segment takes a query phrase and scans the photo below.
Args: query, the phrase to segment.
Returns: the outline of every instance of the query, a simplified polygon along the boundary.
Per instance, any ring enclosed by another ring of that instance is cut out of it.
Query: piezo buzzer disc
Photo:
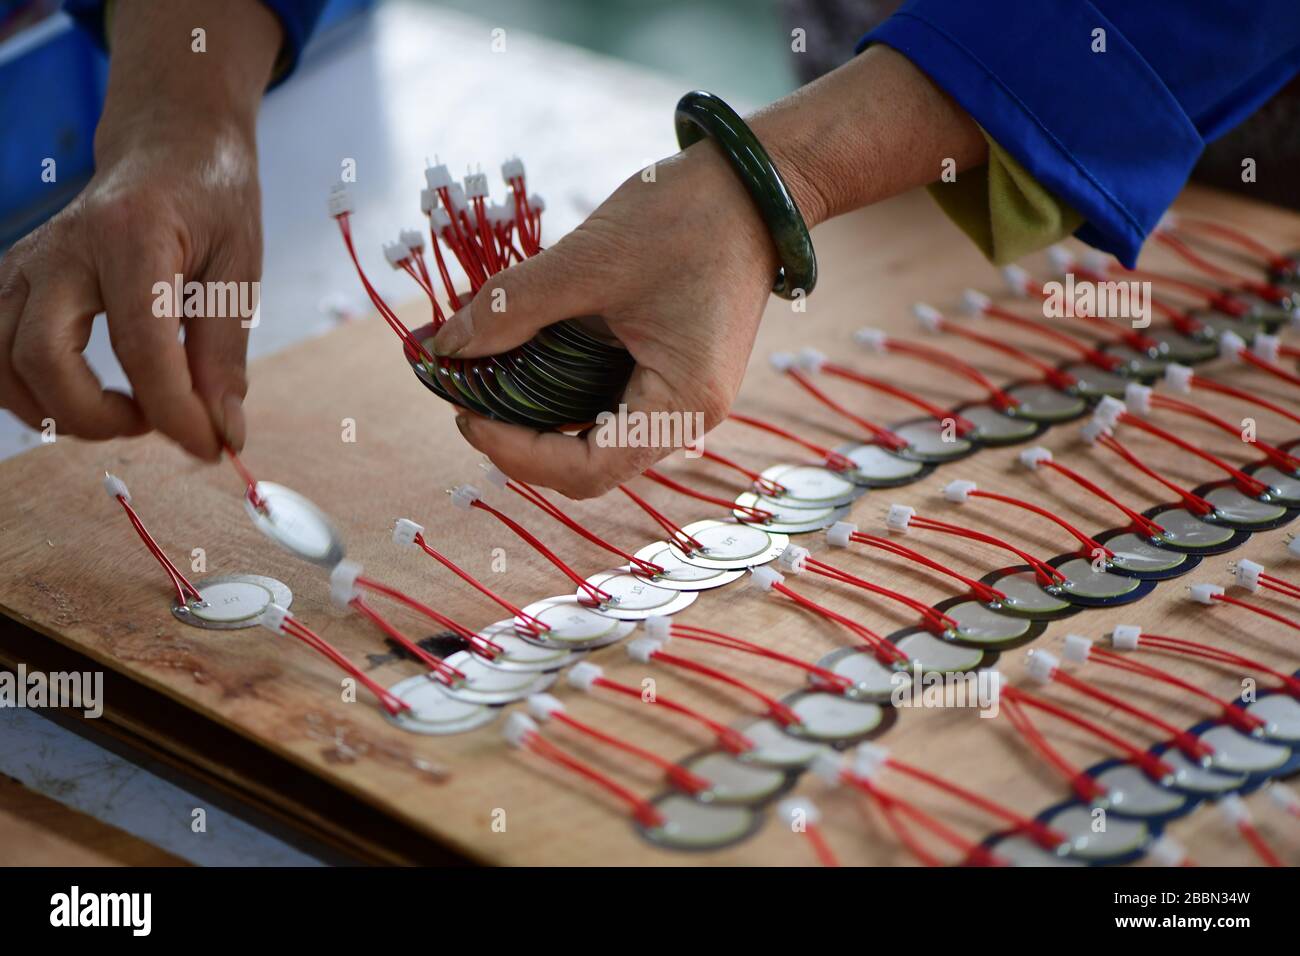
[[[638,822],[636,826],[641,835],[651,843],[668,849],[692,851],[716,850],[739,842],[754,834],[761,824],[762,818],[756,811],[745,805],[701,802],[676,792],[662,795],[651,802],[662,818],[658,826],[647,826]]]
[[[1118,864],[1132,861],[1140,857],[1153,837],[1152,831],[1143,820],[1122,817],[1108,818],[1105,827],[1097,828],[1091,808],[1074,801],[1045,812],[1037,819],[1068,838],[1068,857],[1090,864]]]
[[[635,623],[621,620],[602,614],[583,604],[573,595],[563,595],[539,600],[522,609],[525,614],[549,626],[550,630],[535,635],[523,620],[516,620],[516,633],[524,641],[544,647],[572,650],[588,650],[612,644],[629,636],[635,629]]]
[[[672,545],[672,555],[684,563],[719,569],[742,569],[770,563],[784,550],[789,541],[788,536],[777,532],[770,532],[758,526],[714,519],[703,519],[680,529],[700,544],[703,550],[688,555],[676,544]]]
[[[1092,561],[1074,554],[1067,554],[1051,559],[1047,563],[1058,570],[1066,578],[1065,582],[1050,586],[1048,590],[1075,604],[1085,607],[1110,607],[1132,603],[1146,596],[1155,586],[1155,581],[1116,574],[1108,570],[1097,568]]]
[[[660,587],[632,573],[628,568],[600,572],[585,579],[586,583],[607,593],[613,600],[593,609],[596,613],[626,621],[639,621],[649,617],[674,614],[690,606],[698,598],[698,592]],[[585,592],[578,591],[574,598],[584,597]]]
[[[1269,486],[1269,496],[1271,500],[1289,507],[1300,507],[1300,475],[1285,472],[1270,462],[1255,463],[1242,469],[1246,473]],[[1290,446],[1293,454],[1295,446]]]
[[[996,570],[979,579],[982,583],[998,590],[1005,596],[1003,600],[992,602],[986,606],[1005,614],[1023,616],[1033,619],[1049,621],[1067,617],[1079,612],[1081,608],[1064,599],[1061,595],[1047,590],[1042,586],[1035,571],[1026,564]]]
[[[250,496],[245,496],[245,508],[256,527],[279,545],[302,559],[332,569],[344,556],[344,545],[340,535],[325,513],[309,500],[291,489],[272,482],[258,481],[254,489],[262,504],[260,508],[253,504]]]
[[[1165,820],[1181,815],[1195,807],[1198,801],[1187,794],[1153,781],[1142,769],[1131,763],[1121,760],[1112,760],[1089,771],[1090,775],[1107,790],[1107,811],[1124,816]]]
[[[1201,563],[1198,555],[1163,547],[1150,538],[1126,529],[1117,529],[1097,535],[1094,539],[1114,553],[1108,562],[1109,569],[1117,574],[1153,580],[1162,580],[1178,577],[1191,571]]]
[[[1016,400],[1017,404],[1011,412],[1015,417],[1050,424],[1070,421],[1085,415],[1089,406],[1087,400],[1078,394],[1061,390],[1043,381],[1032,381],[1012,384],[1003,390]]]
[[[737,497],[732,515],[740,521],[755,524],[765,530],[787,534],[802,534],[822,530],[848,517],[850,508],[846,505],[835,507],[820,506],[802,507],[778,503],[770,499],[763,498],[752,492],[744,492]],[[752,512],[744,509],[755,509],[765,511],[772,516],[761,523],[750,520]]]
[[[720,751],[707,751],[680,762],[682,767],[710,782],[711,787],[694,795],[696,800],[707,803],[756,805],[766,803],[784,794],[797,782],[797,775],[786,770],[742,761],[731,755]]]
[[[947,599],[934,606],[934,610],[941,612],[954,621],[957,626],[949,629],[945,636],[950,642],[975,647],[992,647],[1002,650],[1023,645],[1041,635],[1046,626],[1043,621],[1027,615],[1007,614],[969,597],[956,597]]]
[[[211,577],[198,581],[195,585],[203,600],[192,600],[184,604],[173,602],[172,613],[177,619],[195,627],[218,630],[241,629],[257,626],[262,612],[272,603],[288,608],[294,599],[291,590],[278,580],[263,575],[238,574]]]
[[[868,488],[889,488],[908,484],[927,476],[935,467],[933,463],[902,457],[875,444],[849,443],[837,447],[833,450],[853,464],[853,470],[844,474],[856,485]]]
[[[475,652],[464,650],[446,657],[444,662],[462,673],[453,684],[443,687],[446,695],[458,701],[491,706],[512,702],[546,690],[556,679],[557,673],[505,670],[491,666]]]
[[[777,507],[796,508],[838,507],[851,504],[862,494],[862,490],[852,481],[849,475],[816,465],[782,464],[771,466],[763,471],[760,477],[785,489],[779,496],[762,495],[759,507],[768,508],[770,504]]]
[[[516,620],[510,619],[497,622],[477,632],[479,637],[502,649],[493,657],[481,657],[482,663],[496,669],[521,672],[545,672],[559,670],[584,657],[584,652],[563,647],[548,647],[531,643],[518,636]]]
[[[1279,502],[1245,495],[1232,480],[1206,484],[1194,489],[1194,493],[1204,498],[1215,508],[1214,519],[1217,523],[1233,528],[1249,531],[1269,530],[1283,526],[1294,519],[1296,511]]]
[[[995,447],[1018,444],[1034,439],[1046,430],[1047,423],[1010,414],[989,403],[978,403],[958,407],[955,411],[975,426],[975,435],[983,445]]]
[[[386,718],[404,730],[429,735],[448,735],[468,732],[491,722],[500,711],[496,708],[455,699],[446,693],[444,685],[430,675],[417,675],[405,679],[390,687],[388,691],[408,704],[410,708],[393,715],[385,713]]]
[[[1156,506],[1142,513],[1164,529],[1158,536],[1161,546],[1186,553],[1205,555],[1215,555],[1232,550],[1250,537],[1251,532],[1208,521],[1179,504]]]
[[[663,569],[663,573],[652,577],[648,577],[634,570],[637,577],[658,587],[684,591],[701,591],[723,586],[736,580],[744,575],[745,568],[733,569],[714,568],[688,563],[675,555],[672,545],[665,541],[645,545],[633,555],[637,558],[649,562]]]
[[[1091,399],[1105,396],[1122,397],[1128,385],[1134,378],[1087,363],[1074,363],[1063,366],[1061,370],[1076,378],[1074,388],[1080,396]]]
[[[800,722],[783,726],[785,732],[799,739],[843,746],[872,737],[892,724],[896,714],[893,708],[875,701],[855,699],[842,695],[813,690],[794,692],[781,700],[799,718]]]
[[[942,463],[960,459],[974,453],[979,447],[978,441],[973,435],[964,437],[956,433],[955,421],[941,422],[933,418],[919,418],[889,426],[891,433],[907,442],[907,446],[895,452],[898,456],[926,463]]]

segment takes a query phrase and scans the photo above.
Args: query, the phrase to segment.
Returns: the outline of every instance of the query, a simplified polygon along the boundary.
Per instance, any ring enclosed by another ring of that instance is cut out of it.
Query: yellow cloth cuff
[[[985,133],[989,153],[988,164],[960,173],[953,182],[934,182],[927,189],[948,217],[971,238],[988,259],[999,265],[1013,262],[1030,253],[1046,247],[1072,234],[1085,221],[1083,216],[1055,197],[1035,180],[1019,162]]]

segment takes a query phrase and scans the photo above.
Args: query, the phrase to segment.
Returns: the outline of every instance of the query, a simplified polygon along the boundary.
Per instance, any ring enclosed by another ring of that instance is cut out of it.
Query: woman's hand
[[[778,264],[772,241],[754,203],[724,156],[706,140],[624,183],[586,222],[550,249],[495,276],[441,330],[433,343],[437,354],[467,358],[504,352],[528,340],[542,327],[571,317],[599,316],[638,363],[624,397],[628,414],[702,413],[706,431],[721,422],[738,391]],[[983,161],[986,143],[972,120],[902,56],[885,47],[873,47],[852,62],[751,119],[750,124],[779,168],[809,227],[835,215],[938,178],[947,159],[963,170]],[[638,474],[674,449],[660,447],[613,447],[601,444],[599,428],[577,437],[503,424],[462,410],[456,420],[464,437],[509,475],[578,498],[599,495]]]

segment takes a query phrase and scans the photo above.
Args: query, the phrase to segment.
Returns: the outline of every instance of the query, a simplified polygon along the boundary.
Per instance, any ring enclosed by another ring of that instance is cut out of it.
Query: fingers
[[[7,259],[0,263],[0,404],[33,429],[41,429],[43,420],[47,417],[28,388],[18,377],[13,367],[12,350],[19,320],[28,296],[28,285],[20,270]]]
[[[31,279],[24,273],[26,296],[13,333],[11,356],[13,371],[42,418],[52,418],[59,432],[95,440],[140,433],[145,428],[140,411],[130,397],[116,391],[104,389],[82,355],[91,331],[93,320],[102,307],[93,273],[76,259],[68,256],[54,275],[42,259],[19,267],[33,270]]]
[[[141,228],[132,232],[137,241],[100,248],[101,285],[113,347],[130,381],[137,402],[148,423],[200,459],[217,460],[222,446],[207,408],[195,392],[185,349],[179,339],[179,312],[183,304],[174,293],[173,278],[181,272],[181,253],[162,226],[152,230]]]
[[[569,236],[556,245],[495,275],[480,289],[471,303],[457,311],[440,330],[433,343],[435,355],[464,358],[502,353],[530,339],[539,329],[564,319],[599,312],[601,305],[599,281],[583,266],[582,241]]]
[[[237,451],[242,451],[246,434],[243,401],[247,391],[247,382],[245,369],[248,331],[238,314],[227,317],[210,316],[187,321],[185,346],[194,388],[206,408],[219,439]]]

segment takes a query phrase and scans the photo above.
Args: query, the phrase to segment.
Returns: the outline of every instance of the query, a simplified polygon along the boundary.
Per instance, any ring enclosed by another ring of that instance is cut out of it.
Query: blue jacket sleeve
[[[273,86],[283,81],[296,67],[303,48],[315,27],[328,0],[261,0],[278,17],[284,32],[284,42]],[[65,11],[92,36],[101,48],[108,50],[103,27],[107,0],[65,0]]]
[[[1205,145],[1244,119],[1300,71],[1300,0],[1254,0],[1246,6],[1215,0],[914,0],[858,43],[858,50],[880,42],[902,53],[950,95],[1045,187],[1086,218],[1078,237],[1133,265],[1144,239],[1183,186]]]

